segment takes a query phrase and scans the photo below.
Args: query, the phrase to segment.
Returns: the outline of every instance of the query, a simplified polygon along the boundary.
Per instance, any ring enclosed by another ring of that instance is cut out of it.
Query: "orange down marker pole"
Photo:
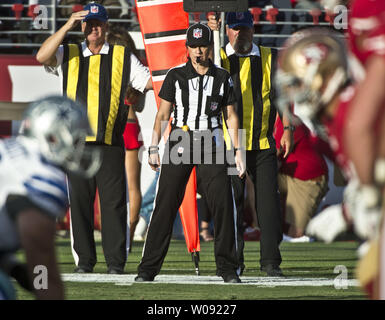
[[[189,16],[183,9],[183,0],[164,0],[144,1],[136,0],[137,12],[144,43],[148,63],[152,78],[153,86],[158,108],[159,108],[159,99],[158,94],[166,74],[169,69],[187,61],[187,53],[185,45],[185,35],[186,31],[189,26]],[[194,168],[187,185],[184,199],[179,211],[183,227],[188,251],[194,255],[195,259],[199,258],[200,245],[199,234],[196,195],[196,173]]]

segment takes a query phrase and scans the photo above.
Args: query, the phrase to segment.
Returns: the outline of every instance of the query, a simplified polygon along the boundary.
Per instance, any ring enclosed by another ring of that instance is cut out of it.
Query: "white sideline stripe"
[[[72,223],[71,214],[71,206],[69,206],[70,227],[70,232],[71,246],[71,250],[74,260],[76,266],[78,265],[79,261],[79,257],[74,248],[74,240]],[[69,186],[68,175],[67,177],[66,175],[66,181],[68,198],[68,202],[70,205]]]
[[[285,278],[267,277],[241,277],[242,284],[235,284],[238,285],[253,285],[261,287],[300,286],[320,287],[321,286],[334,286],[334,279],[322,278],[312,278],[290,277]],[[106,283],[113,283],[116,285],[131,285],[135,283],[134,279],[137,275],[120,275],[98,274],[62,274],[62,278],[64,282]],[[153,284],[162,284],[166,283],[173,284],[187,284],[210,285],[229,285],[224,283],[221,277],[215,276],[178,275],[158,275],[153,282],[147,282]],[[350,279],[346,281],[348,286],[359,286],[358,280],[354,279]]]

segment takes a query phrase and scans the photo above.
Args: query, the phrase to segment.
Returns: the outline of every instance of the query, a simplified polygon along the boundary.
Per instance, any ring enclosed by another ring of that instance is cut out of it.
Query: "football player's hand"
[[[327,243],[331,243],[337,236],[348,229],[348,224],[344,218],[343,213],[343,208],[341,203],[337,205],[329,206],[318,214],[312,219],[310,221],[306,229],[306,234],[316,238],[322,240]]]
[[[358,236],[363,239],[373,239],[378,235],[381,216],[381,193],[375,186],[367,185],[360,185],[358,181],[354,180],[349,183],[344,192],[344,199],[348,213],[353,221],[354,230],[357,235]]]

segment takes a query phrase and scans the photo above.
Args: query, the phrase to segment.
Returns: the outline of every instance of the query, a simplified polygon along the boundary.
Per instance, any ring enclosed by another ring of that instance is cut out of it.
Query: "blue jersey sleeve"
[[[51,215],[55,218],[61,217],[66,211],[69,205],[66,181],[63,179],[57,179],[54,177],[50,177],[37,175],[33,175],[28,179],[24,182],[24,186],[27,192],[27,196],[35,205]]]

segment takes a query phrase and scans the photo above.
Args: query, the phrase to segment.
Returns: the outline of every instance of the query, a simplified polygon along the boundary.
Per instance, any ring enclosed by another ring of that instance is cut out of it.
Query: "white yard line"
[[[314,286],[318,287],[323,286],[334,286],[334,279],[322,278],[285,277],[280,278],[272,277],[241,277],[242,284],[235,284],[238,285],[253,285],[261,287],[300,286]],[[108,283],[113,283],[116,285],[132,285],[134,282],[135,275],[113,275],[92,273],[94,274],[62,274],[63,281],[68,282]],[[158,284],[165,284],[163,283],[176,284],[223,285],[229,285],[223,282],[222,278],[215,276],[178,275],[158,275],[153,282],[147,282],[145,283]],[[355,279],[349,279],[346,284],[349,286],[359,286],[359,282]]]

